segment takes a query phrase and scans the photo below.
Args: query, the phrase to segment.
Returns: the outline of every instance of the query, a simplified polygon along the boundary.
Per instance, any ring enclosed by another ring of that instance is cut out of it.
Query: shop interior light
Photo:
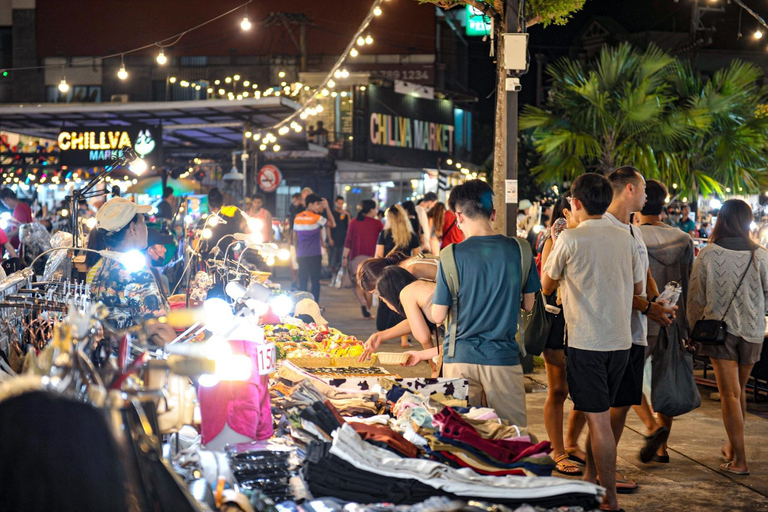
[[[165,65],[167,62],[167,58],[164,53],[164,49],[160,48],[158,56],[156,58],[157,63],[160,65]]]

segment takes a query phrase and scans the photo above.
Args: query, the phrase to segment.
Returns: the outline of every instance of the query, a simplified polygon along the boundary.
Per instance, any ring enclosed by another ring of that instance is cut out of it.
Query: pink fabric
[[[233,340],[229,342],[234,354],[247,355],[252,359],[252,374],[250,380],[241,382],[223,381],[212,387],[199,387],[198,393],[202,419],[202,443],[206,444],[213,440],[223,429],[226,423],[236,432],[256,440],[269,439],[273,434],[273,427],[267,375],[259,376],[257,364],[257,344],[249,341],[237,341]]]

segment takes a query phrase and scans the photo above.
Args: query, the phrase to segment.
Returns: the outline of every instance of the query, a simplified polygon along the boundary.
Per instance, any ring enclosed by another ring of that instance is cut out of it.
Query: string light
[[[286,76],[286,72],[285,71],[281,71],[278,73],[278,77],[280,78],[284,78]]]
[[[170,77],[169,80],[170,83],[172,84],[176,83],[177,79],[176,77]]]
[[[357,38],[357,42],[356,40],[358,46],[364,46],[365,44],[365,38],[361,36]]]
[[[58,90],[62,93],[64,93],[68,92],[69,88],[69,86],[66,80],[65,76],[62,76],[61,82],[58,86]]]
[[[334,80],[329,80],[327,83],[328,87],[333,88],[334,88],[336,84]]]
[[[757,39],[761,39],[763,35],[762,31],[758,29],[757,29],[754,34],[754,38]]]
[[[238,81],[242,78],[241,77],[239,74],[235,74],[237,75],[234,75],[233,79],[235,80],[233,81]]]
[[[164,53],[164,49],[161,47],[159,51],[159,53],[156,59],[158,64],[161,65],[165,65],[167,62],[167,58]]]
[[[252,25],[248,18],[247,8],[247,4],[246,3],[244,17],[241,22],[240,26],[243,31],[248,31],[251,29]]]
[[[128,78],[128,74],[125,68],[124,59],[121,55],[121,66],[117,74],[117,75],[120,80],[124,80]]]
[[[226,77],[224,82],[228,84],[232,82],[232,78],[230,77]]]
[[[359,54],[358,50],[356,48],[352,48],[350,52],[350,56],[353,57],[357,57]]]
[[[382,11],[380,7],[378,6],[376,6],[373,11],[373,14],[376,16],[380,16],[382,13]]]
[[[272,149],[273,149],[274,152],[279,152],[281,148],[282,147],[278,144],[274,144]]]
[[[265,151],[267,149],[267,145],[265,144],[261,144],[259,147],[259,148],[261,151]]]

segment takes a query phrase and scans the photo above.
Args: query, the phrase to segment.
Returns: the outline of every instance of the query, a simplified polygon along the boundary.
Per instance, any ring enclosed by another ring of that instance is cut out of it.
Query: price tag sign
[[[505,204],[518,203],[518,180],[505,180]]]
[[[257,344],[257,361],[258,371],[260,375],[267,375],[273,373],[276,368],[276,348],[273,342],[268,344]]]

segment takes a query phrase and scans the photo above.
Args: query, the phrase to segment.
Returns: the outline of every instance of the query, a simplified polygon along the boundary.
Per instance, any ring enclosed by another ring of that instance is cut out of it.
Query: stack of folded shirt
[[[248,491],[259,491],[274,501],[278,502],[293,499],[290,483],[292,469],[289,461],[290,453],[286,451],[278,451],[261,450],[245,452],[230,456],[230,466],[236,480],[241,488]]]
[[[492,476],[479,474],[474,470],[453,468],[432,460],[400,457],[392,452],[364,442],[350,425],[346,424],[333,433],[333,442],[329,450],[323,445],[313,453],[309,453],[302,473],[314,497],[331,496],[357,502],[387,501],[393,503],[416,503],[430,496],[446,496],[451,498],[478,499],[508,505],[528,504],[541,507],[581,506],[589,510],[596,508],[605,492],[603,488],[586,482],[547,477]],[[504,449],[511,457],[514,445],[505,445]],[[529,450],[546,449],[546,445],[540,444]],[[452,420],[448,425],[452,432],[456,425]],[[526,450],[520,450],[520,454],[525,458]]]
[[[533,444],[528,436],[519,436],[519,430],[512,426],[504,425],[495,420],[483,420],[464,417],[450,407],[446,407],[433,416],[433,425],[438,429],[435,433],[424,436],[429,444],[429,451],[433,459],[448,463],[455,467],[471,468],[481,474],[490,475],[517,475],[550,476],[555,462],[547,455],[550,450],[549,441]]]

